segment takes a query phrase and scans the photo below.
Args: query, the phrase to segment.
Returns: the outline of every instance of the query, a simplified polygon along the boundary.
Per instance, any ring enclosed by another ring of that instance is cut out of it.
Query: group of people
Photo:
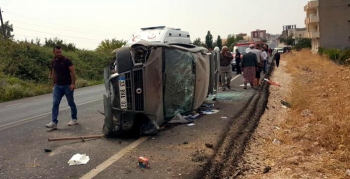
[[[272,50],[268,48],[268,44],[259,45],[261,44],[251,44],[246,50],[246,54],[244,54],[242,59],[241,53],[236,49],[235,57],[237,74],[243,74],[244,84],[244,89],[247,89],[247,83],[250,83],[251,87],[253,88],[260,85],[261,72],[266,74],[268,70],[268,58],[272,56]],[[223,46],[220,55],[220,80],[223,91],[227,88],[231,89],[230,83],[232,78],[232,73],[231,62],[233,59],[233,57],[229,50],[227,46]],[[278,68],[280,58],[280,54],[276,53],[273,59],[276,61],[276,65]]]

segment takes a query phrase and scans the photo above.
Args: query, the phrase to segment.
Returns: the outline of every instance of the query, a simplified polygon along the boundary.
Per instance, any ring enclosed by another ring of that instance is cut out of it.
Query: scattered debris
[[[85,164],[90,160],[89,156],[86,156],[86,154],[78,154],[80,153],[76,154],[68,161],[69,166],[70,165],[78,165]]]
[[[208,110],[204,111],[200,111],[204,114],[214,114],[219,112],[219,110]]]
[[[281,85],[277,82],[272,81],[266,78],[263,79],[268,82],[268,83],[272,85],[281,87]]]
[[[184,141],[183,144],[188,144],[188,141]]]
[[[213,144],[205,143],[205,146],[208,148],[213,148]]]
[[[190,116],[192,117],[190,118],[194,119],[198,117],[199,115],[199,113],[197,113]]]
[[[45,152],[51,152],[53,150],[49,149],[44,149]]]
[[[193,123],[191,123],[186,125],[190,126],[194,126],[196,124]]]
[[[143,118],[143,119],[140,126],[140,134],[143,135],[153,135],[157,134],[160,129],[160,128],[154,120],[148,120],[150,119]]]
[[[287,109],[289,107],[282,105],[282,109],[283,108]]]
[[[291,108],[291,104],[290,103],[283,100],[279,101],[281,102],[281,104],[289,108]]]
[[[187,118],[187,119],[179,113],[173,117],[168,123],[176,124],[174,123],[180,124],[184,124],[193,122],[193,120],[191,120]]]
[[[271,169],[271,167],[270,166],[266,166],[263,171],[263,173],[268,173]]]
[[[76,140],[81,139],[83,143],[84,141],[85,143],[85,139],[89,139],[100,138],[104,137],[104,135],[95,135],[93,136],[89,136],[73,137],[57,138],[48,138],[48,140],[49,142],[54,141],[70,140]]]
[[[146,168],[146,169],[150,168],[149,159],[145,157],[141,157],[143,156],[139,157],[138,158],[138,166],[141,168]]]
[[[275,139],[271,142],[276,145],[280,145],[281,143],[279,140]]]
[[[220,118],[222,119],[226,119],[228,118],[224,116],[222,117]]]
[[[350,176],[350,169],[347,169],[346,171],[346,175]]]

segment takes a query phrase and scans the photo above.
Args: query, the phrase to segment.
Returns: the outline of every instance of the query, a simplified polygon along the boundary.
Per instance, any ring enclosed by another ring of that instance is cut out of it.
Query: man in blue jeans
[[[72,126],[78,124],[77,115],[77,110],[73,95],[75,87],[76,75],[74,66],[71,60],[67,58],[62,55],[62,50],[60,46],[55,46],[53,49],[54,57],[51,62],[51,69],[50,73],[49,78],[53,78],[54,85],[53,90],[53,99],[52,116],[52,120],[49,124],[45,124],[47,128],[57,129],[57,125],[58,121],[57,119],[59,112],[59,106],[63,95],[65,95],[69,105],[71,109],[71,120],[68,124],[68,126]]]

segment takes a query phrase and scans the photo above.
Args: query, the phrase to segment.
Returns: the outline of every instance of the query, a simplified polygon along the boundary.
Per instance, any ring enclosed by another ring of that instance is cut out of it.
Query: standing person
[[[254,87],[254,82],[256,74],[257,69],[258,67],[258,63],[256,54],[251,52],[251,50],[255,47],[253,46],[249,47],[251,48],[247,48],[246,52],[247,52],[243,57],[242,62],[241,60],[241,65],[243,73],[244,85],[244,89],[247,89],[247,83],[249,82],[252,88]]]
[[[268,50],[269,57],[272,57],[272,49],[270,47]]]
[[[280,58],[280,53],[278,52],[276,52],[274,56],[274,60],[276,61],[276,65],[278,68],[279,64]]]
[[[261,52],[260,47],[259,43],[258,45],[257,43],[254,47],[254,44],[250,44],[251,52],[255,54],[257,56],[258,66],[256,70],[256,77],[254,81],[255,81],[254,83],[255,85],[253,86],[259,86],[260,84],[260,77],[262,76],[260,76],[263,64],[262,50]]]
[[[235,74],[242,74],[241,69],[240,62],[241,64],[241,54],[237,48],[236,50],[235,59],[236,63],[236,67],[237,73]]]
[[[229,51],[227,46],[223,46],[222,48],[222,52],[220,54],[220,71],[219,71],[221,78],[221,83],[223,87],[224,92],[226,88],[226,87],[230,89],[231,89],[230,84],[232,76],[232,69],[231,62],[233,58],[232,54]]]
[[[265,75],[267,71],[267,67],[268,63],[267,64],[268,60],[268,55],[264,47],[261,49],[262,53],[261,56],[262,54],[263,68],[263,72]]]
[[[212,53],[214,54],[214,59],[216,59],[214,60],[219,59],[220,62],[220,54],[219,56],[220,52],[220,48],[216,46],[213,51]],[[221,78],[219,73],[219,86],[221,86]]]
[[[56,129],[58,121],[57,119],[59,112],[59,106],[63,95],[65,95],[71,110],[71,120],[67,125],[70,126],[78,124],[77,115],[77,108],[73,96],[75,87],[76,75],[74,66],[71,60],[67,58],[62,55],[62,50],[60,46],[55,46],[53,49],[54,57],[51,62],[51,70],[49,78],[53,78],[54,85],[53,90],[53,98],[52,117],[52,121],[45,126],[48,128]]]

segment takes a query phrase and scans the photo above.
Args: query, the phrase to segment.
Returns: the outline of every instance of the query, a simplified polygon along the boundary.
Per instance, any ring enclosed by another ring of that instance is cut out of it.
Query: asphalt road
[[[224,129],[226,125],[232,121],[242,107],[256,93],[253,89],[244,90],[242,86],[242,76],[238,75],[231,81],[232,90],[219,93],[215,105],[219,112],[215,114],[200,116],[195,122],[195,126],[179,125],[166,125],[163,131],[155,136],[145,137],[140,139],[124,138],[105,139],[105,138],[81,141],[76,140],[48,142],[48,138],[72,137],[102,134],[103,117],[97,110],[103,111],[102,95],[105,91],[103,85],[95,86],[75,90],[75,101],[78,107],[78,113],[79,125],[73,126],[66,126],[70,119],[70,111],[65,98],[61,101],[58,130],[48,132],[44,125],[51,121],[52,94],[45,95],[8,102],[0,104],[0,178],[79,178],[83,177],[90,178],[194,178],[194,176],[209,159],[217,144],[225,133]],[[91,159],[86,165],[70,166],[66,163],[75,153],[87,154]],[[137,157],[143,155],[150,159],[151,169],[145,171],[136,167]],[[205,142],[210,143],[213,147],[206,147]],[[53,151],[46,153],[44,149],[49,149]]]

